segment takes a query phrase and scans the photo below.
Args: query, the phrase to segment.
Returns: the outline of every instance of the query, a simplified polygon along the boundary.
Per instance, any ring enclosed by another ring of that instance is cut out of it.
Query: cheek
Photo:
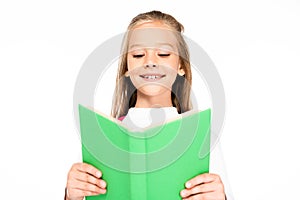
[[[136,68],[141,66],[142,62],[141,60],[143,59],[134,59],[129,57],[128,59],[127,57],[127,63],[128,69],[129,71]]]
[[[179,66],[179,58],[175,57],[171,57],[173,58],[169,58],[168,60],[164,60],[163,63],[160,64],[162,64],[171,68],[172,68],[172,69],[177,71],[177,70]]]
[[[168,75],[165,80],[165,85],[170,88],[171,88],[176,79],[177,73],[177,68],[169,67],[171,68],[167,68],[166,71],[166,72]]]

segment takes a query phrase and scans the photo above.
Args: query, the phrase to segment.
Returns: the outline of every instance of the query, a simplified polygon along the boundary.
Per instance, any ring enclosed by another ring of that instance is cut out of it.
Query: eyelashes
[[[160,53],[162,54],[157,54],[161,57],[167,57],[171,55],[168,53]]]
[[[167,57],[171,55],[170,53],[160,53],[156,55],[159,55],[157,56],[163,57]],[[146,55],[144,54],[133,54],[133,56],[132,54],[133,58],[141,58]]]
[[[134,57],[132,58],[141,58],[145,55],[143,54],[137,54],[132,56]]]

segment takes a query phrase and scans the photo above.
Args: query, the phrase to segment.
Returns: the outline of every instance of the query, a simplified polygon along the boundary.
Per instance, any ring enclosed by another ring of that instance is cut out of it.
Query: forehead
[[[129,45],[129,49],[136,48],[134,47],[154,48],[158,48],[162,46],[168,47],[167,46],[171,47],[175,49],[177,45],[176,32],[173,31],[169,29],[164,28],[150,27],[145,27],[143,28],[138,28],[134,29],[129,32],[129,37],[128,41]]]

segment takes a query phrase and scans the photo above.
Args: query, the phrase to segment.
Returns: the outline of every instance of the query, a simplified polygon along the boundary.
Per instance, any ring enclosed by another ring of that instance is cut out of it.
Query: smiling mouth
[[[167,75],[155,74],[142,74],[144,75],[140,75],[140,77],[148,81],[160,80],[160,79],[165,77]]]

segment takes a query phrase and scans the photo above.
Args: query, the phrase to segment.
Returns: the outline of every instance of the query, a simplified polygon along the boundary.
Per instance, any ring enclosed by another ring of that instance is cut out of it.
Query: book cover
[[[100,170],[103,174],[102,178],[107,182],[107,190],[106,194],[86,197],[86,200],[154,200],[158,199],[171,200],[181,199],[180,192],[184,187],[185,182],[197,175],[209,172],[210,129],[211,115],[211,110],[188,112],[182,114],[180,118],[173,119],[161,124],[157,124],[138,131],[125,126],[122,122],[104,115],[84,106],[79,105],[79,112],[83,162],[91,164]]]

